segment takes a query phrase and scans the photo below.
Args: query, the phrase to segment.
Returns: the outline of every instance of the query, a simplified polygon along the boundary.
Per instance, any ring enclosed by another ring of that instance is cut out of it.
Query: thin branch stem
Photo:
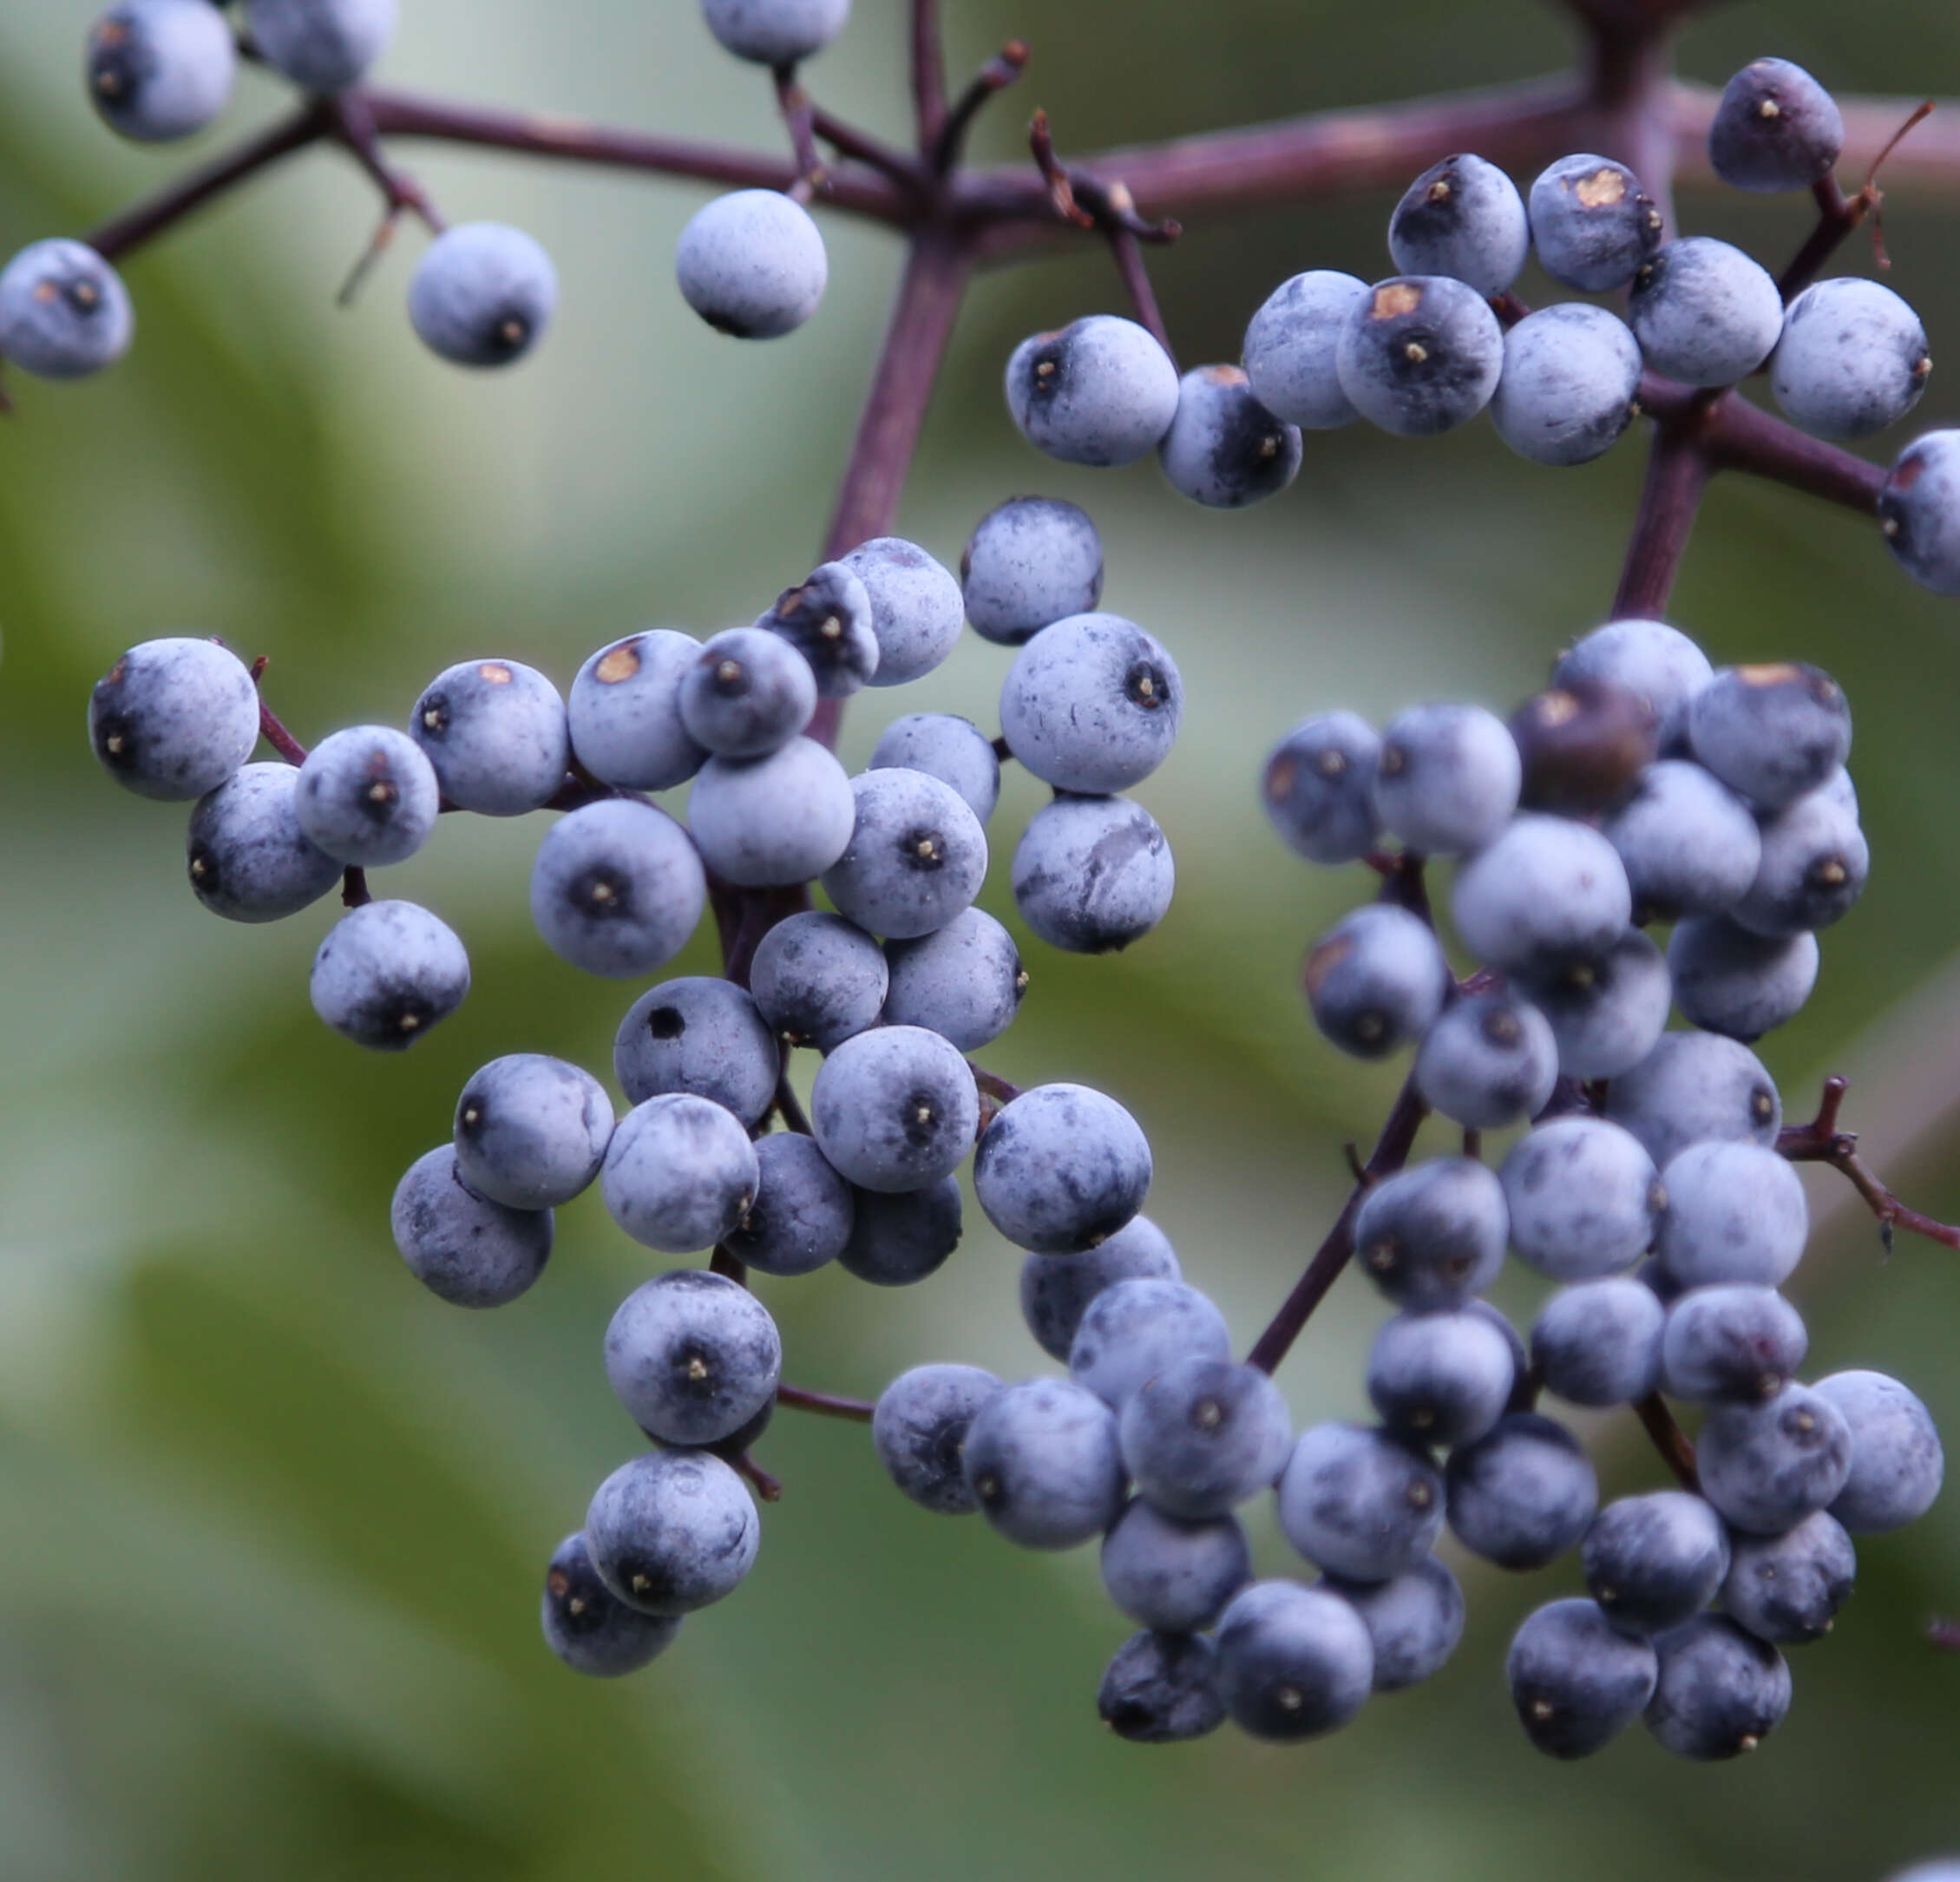
[[[1406,1164],[1428,1109],[1410,1082],[1404,1085],[1359,1180],[1334,1223],[1282,1307],[1249,1353],[1247,1363],[1269,1374],[1276,1370],[1312,1315],[1354,1256],[1354,1223],[1365,1197],[1375,1184]]]
[[[1157,301],[1137,235],[1127,227],[1110,227],[1107,239],[1118,274],[1140,324],[1156,338],[1175,366],[1177,357]]]
[[[932,170],[942,176],[950,174],[957,165],[971,126],[989,101],[1017,81],[1029,59],[1028,48],[1023,41],[1013,39],[987,62],[954,105],[931,150],[929,159]]]
[[[1662,1395],[1657,1391],[1636,1402],[1633,1407],[1663,1460],[1667,1463],[1684,1489],[1698,1493],[1701,1487],[1695,1451]]]
[[[115,261],[182,221],[200,207],[225,194],[287,156],[325,138],[331,128],[331,103],[314,100],[279,122],[98,227],[83,239],[107,260]]]
[[[383,148],[368,102],[357,91],[346,93],[329,102],[332,137],[350,153],[379,189],[389,212],[414,213],[433,233],[441,233],[447,225],[428,195],[415,180],[396,168]]]
[[[1878,1223],[1882,1242],[1889,1253],[1896,1229],[1903,1229],[1949,1249],[1960,1249],[1960,1227],[1944,1223],[1905,1205],[1868,1167],[1858,1154],[1857,1133],[1839,1129],[1839,1118],[1849,1081],[1834,1074],[1826,1079],[1817,1116],[1807,1125],[1785,1127],[1779,1134],[1777,1149],[1791,1161],[1826,1163],[1843,1174],[1869,1206]]]
[[[922,156],[930,156],[942,134],[947,119],[944,56],[941,40],[939,0],[910,0],[910,82],[914,102],[918,148]]]
[[[787,129],[798,175],[790,193],[803,200],[824,187],[828,173],[815,142],[814,110],[808,95],[796,82],[794,63],[777,69],[773,74],[778,108]]]
[[[825,1417],[862,1423],[869,1423],[876,1408],[874,1404],[852,1398],[810,1391],[785,1383],[779,1383],[777,1393],[777,1401],[779,1407],[798,1410]]]
[[[1655,428],[1646,475],[1613,609],[1616,617],[1658,618],[1663,614],[1687,547],[1710,472],[1700,443],[1690,430],[1665,422]]]

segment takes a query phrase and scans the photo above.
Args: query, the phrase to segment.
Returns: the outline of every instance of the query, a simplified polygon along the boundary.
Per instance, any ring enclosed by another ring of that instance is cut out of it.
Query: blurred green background
[[[513,220],[548,244],[565,284],[560,320],[535,359],[504,378],[459,374],[421,353],[402,313],[410,236],[351,314],[331,302],[375,212],[350,165],[315,153],[129,263],[141,338],[121,369],[78,388],[21,383],[0,460],[0,1876],[150,1878],[1000,1877],[1865,1878],[1960,1839],[1960,1664],[1924,1644],[1928,1615],[1960,1607],[1960,1495],[1909,1534],[1866,1544],[1861,1590],[1831,1643],[1799,1653],[1793,1716],[1754,1760],[1709,1770],[1670,1761],[1641,1732],[1577,1769],[1541,1763],[1509,1718],[1500,1661],[1521,1615],[1577,1583],[1571,1565],[1524,1581],[1466,1564],[1472,1631],[1446,1673],[1322,1745],[1277,1751],[1231,1734],[1160,1753],[1110,1740],[1093,1716],[1099,1668],[1128,1629],[1101,1598],[1092,1551],[1039,1558],[901,1502],[856,1428],[780,1417],[762,1454],[788,1484],[752,1580],[642,1678],[601,1686],[565,1674],[536,1638],[541,1569],[600,1477],[635,1448],[597,1361],[610,1307],[652,1266],[588,1199],[561,1212],[558,1256],[534,1295],[492,1316],[459,1315],[410,1282],[386,1231],[397,1173],[442,1135],[463,1078],[499,1052],[548,1049],[602,1069],[630,989],[583,982],[534,938],[524,890],[537,827],[453,819],[400,882],[466,934],[477,983],[463,1011],[406,1060],[364,1056],[317,1025],[305,976],[330,905],[271,930],[213,921],[184,888],[180,814],[115,790],[81,736],[87,686],[126,643],[189,630],[271,656],[270,696],[303,738],[358,719],[397,721],[435,670],[482,652],[528,659],[566,682],[589,648],[650,620],[706,631],[746,618],[810,566],[896,269],[888,239],[833,220],[828,303],[793,339],[744,349],[696,324],[671,288],[671,244],[699,189],[421,149],[404,155],[452,216]],[[1151,1210],[1249,1341],[1339,1202],[1341,1140],[1371,1132],[1392,1081],[1338,1060],[1307,1028],[1293,987],[1301,946],[1367,886],[1290,861],[1259,815],[1253,777],[1268,741],[1308,710],[1463,694],[1505,706],[1607,606],[1641,466],[1636,443],[1579,473],[1525,466],[1483,426],[1419,447],[1358,431],[1312,438],[1294,491],[1247,516],[1200,513],[1144,466],[1098,476],[1035,460],[1001,411],[997,369],[1013,338],[1118,300],[1105,257],[1085,252],[979,284],[934,409],[901,527],[951,563],[983,510],[1029,487],[1090,504],[1109,545],[1108,605],[1144,620],[1177,653],[1192,702],[1176,757],[1142,790],[1177,849],[1181,892],[1161,931],[1122,959],[1082,963],[1031,944],[1033,992],[990,1063],[1018,1081],[1080,1076],[1135,1108],[1159,1157]],[[1806,1014],[1766,1052],[1799,1117],[1823,1069],[1857,1073],[1850,1118],[1924,1206],[1960,1214],[1960,968],[1953,954],[1960,888],[1960,612],[1907,584],[1868,527],[1779,491],[1726,482],[1711,496],[1675,607],[1718,659],[1797,656],[1835,670],[1858,711],[1855,768],[1878,867]],[[1410,0],[1373,18],[1336,0],[954,0],[948,30],[957,70],[1019,31],[1036,62],[980,139],[1004,158],[1038,102],[1070,149],[1553,69],[1568,30],[1544,6]],[[384,76],[451,94],[777,145],[763,81],[717,53],[688,0],[409,0]],[[0,248],[86,227],[188,161],[121,145],[94,121],[77,81],[86,0],[11,0],[0,12]],[[765,1287],[801,1383],[865,1393],[923,1358],[1035,1368],[1013,1305],[1017,1261],[974,1211],[957,1258],[929,1287],[875,1294],[839,1272]],[[1960,1433],[1960,1273],[1923,1244],[1881,1260],[1872,1223],[1819,1180],[1826,1223],[1797,1286],[1819,1370],[1867,1362],[1903,1374]],[[1807,1],[1723,8],[1688,34],[1683,69],[1708,82],[1772,49],[1845,89],[1960,93],[1960,14],[1931,0],[1849,9]],[[1264,292],[1304,266],[1380,272],[1385,198],[1204,225],[1156,260],[1185,358],[1227,357]],[[1960,330],[1960,198],[1891,202],[1892,278],[1941,339]],[[1350,1280],[1282,1376],[1298,1419],[1356,1414],[1376,1300]],[[826,103],[897,133],[902,74],[897,0],[868,0],[811,79]],[[855,763],[892,711],[947,706],[991,725],[1002,654],[975,642],[927,684],[849,714]],[[1804,232],[1802,205],[1695,194],[1683,217],[1778,262]],[[1657,1481],[1626,1420],[1597,1427],[1611,1488]],[[210,145],[270,114],[275,89],[254,75]],[[1914,427],[1956,422],[1960,378],[1937,375]],[[1018,777],[993,826],[1005,847],[1039,798]],[[1268,1573],[1286,1564],[1262,1511],[1255,1534]]]

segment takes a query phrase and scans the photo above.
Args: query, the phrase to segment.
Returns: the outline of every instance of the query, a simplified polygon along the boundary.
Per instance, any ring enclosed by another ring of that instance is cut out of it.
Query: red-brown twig
[[[1691,430],[1664,423],[1655,431],[1636,515],[1612,610],[1616,617],[1657,618],[1664,613],[1710,474],[1701,441]]]
[[[1848,1179],[1878,1219],[1882,1243],[1889,1253],[1896,1229],[1903,1229],[1949,1249],[1960,1249],[1960,1227],[1944,1223],[1905,1205],[1865,1164],[1858,1151],[1857,1134],[1839,1128],[1839,1118],[1849,1081],[1836,1074],[1826,1079],[1817,1115],[1809,1124],[1783,1128],[1776,1148],[1791,1161],[1826,1163]]]
[[[1428,1109],[1410,1084],[1405,1084],[1362,1173],[1331,1230],[1314,1254],[1291,1293],[1248,1354],[1247,1363],[1269,1374],[1281,1364],[1307,1322],[1354,1256],[1354,1222],[1366,1195],[1377,1183],[1405,1165]]]
[[[1660,1454],[1683,1487],[1692,1492],[1699,1492],[1701,1487],[1694,1448],[1658,1391],[1636,1402],[1633,1407]]]
[[[1107,229],[1107,238],[1118,274],[1139,323],[1153,335],[1175,365],[1177,357],[1156,296],[1138,236],[1128,227],[1118,226]]]
[[[1433,927],[1432,913],[1426,887],[1425,858],[1419,852],[1374,849],[1362,860],[1383,879],[1378,900],[1406,909]]]
[[[776,69],[773,75],[778,107],[789,135],[798,175],[789,193],[804,202],[826,186],[827,171],[816,143],[813,106],[807,94],[796,82],[794,64]]]
[[[1780,279],[1778,285],[1786,304],[1813,282],[1827,260],[1869,218],[1873,224],[1875,260],[1881,270],[1890,266],[1882,239],[1881,213],[1883,193],[1876,184],[1878,171],[1903,140],[1936,109],[1935,102],[1928,99],[1911,112],[1872,161],[1864,185],[1847,198],[1834,173],[1818,182],[1812,191],[1819,213],[1816,228]]]
[[[782,1383],[777,1387],[777,1400],[778,1406],[835,1419],[863,1423],[870,1422],[875,1408],[874,1404],[849,1397],[819,1393]]]
[[[941,177],[951,174],[958,162],[970,127],[988,102],[1017,81],[1026,65],[1030,52],[1025,42],[1013,38],[986,62],[952,108],[929,154],[930,167]]]

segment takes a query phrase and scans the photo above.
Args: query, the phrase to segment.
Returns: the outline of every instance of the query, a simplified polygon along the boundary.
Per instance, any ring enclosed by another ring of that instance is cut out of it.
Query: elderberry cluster
[[[1403,437],[1443,435],[1488,410],[1501,437],[1521,456],[1553,467],[1588,463],[1612,448],[1640,414],[1643,376],[1712,394],[1767,370],[1773,398],[1793,423],[1821,439],[1861,440],[1902,419],[1920,399],[1932,366],[1924,331],[1911,307],[1888,287],[1852,276],[1815,282],[1786,304],[1775,279],[1733,244],[1699,235],[1665,241],[1662,213],[1624,162],[1583,152],[1557,159],[1523,193],[1500,169],[1473,153],[1448,156],[1413,180],[1390,219],[1387,247],[1400,273],[1373,283],[1325,268],[1295,275],[1273,292],[1247,327],[1241,364],[1209,364],[1180,375],[1164,345],[1136,321],[1098,314],[1022,342],[1006,367],[1007,404],[1028,441],[1065,462],[1124,465],[1154,450],[1171,486],[1202,505],[1237,508],[1284,491],[1301,467],[1304,431],[1335,430],[1361,418]],[[1730,80],[1711,125],[1708,150],[1717,175],[1746,192],[1805,190],[1832,174],[1844,140],[1839,108],[1814,77],[1786,60],[1763,58]],[[1909,575],[1937,593],[1960,593],[1960,431],[1926,434],[1899,454],[1878,503],[1885,537]],[[1626,292],[1625,317],[1592,301],[1570,300],[1530,311],[1511,291],[1532,254],[1550,280],[1583,293]]]
[[[237,0],[235,26],[222,0],[119,0],[88,29],[84,61],[88,94],[107,124],[132,141],[156,144],[187,138],[213,123],[230,102],[243,38],[252,53],[305,94],[329,100],[360,84],[387,47],[396,26],[396,0]],[[411,202],[436,233],[409,282],[407,312],[417,338],[439,357],[471,368],[509,366],[532,351],[554,316],[560,285],[550,256],[532,236],[507,224],[486,220],[445,227],[420,192],[397,178],[390,216]],[[815,221],[792,194],[752,187],[727,193],[702,207],[685,226],[675,250],[675,280],[688,305],[717,331],[744,339],[772,338],[796,330],[817,310],[828,281],[827,250]],[[73,379],[102,370],[126,353],[135,334],[133,302],[115,267],[85,243],[59,236],[30,243],[0,268],[0,357],[41,378]],[[735,56],[783,71],[824,47],[847,23],[849,0],[702,0],[706,25]]]
[[[370,899],[366,872],[409,862],[450,809],[501,817],[558,808],[531,871],[530,908],[542,941],[576,967],[616,980],[649,979],[686,945],[714,897],[788,897],[753,942],[746,979],[670,978],[644,990],[622,1016],[612,1066],[628,1109],[583,1068],[534,1052],[495,1059],[464,1085],[448,1140],[412,1165],[394,1196],[392,1230],[408,1267],[442,1300],[476,1308],[511,1302],[537,1282],[553,1248],[554,1212],[594,1184],[619,1228],[662,1255],[716,1250],[724,1273],[685,1269],[649,1280],[620,1307],[605,1339],[607,1376],[634,1422],[660,1447],[609,1478],[550,1570],[544,1626],[554,1649],[580,1671],[623,1673],[658,1653],[683,1615],[731,1592],[754,1559],[758,1523],[737,1468],[777,1402],[783,1348],[770,1314],[731,1275],[803,1275],[831,1262],[877,1286],[918,1282],[946,1262],[962,1234],[958,1169],[974,1148],[974,1190],[990,1221],[1018,1244],[1111,1275],[1151,1176],[1149,1145],[1123,1107],[1086,1087],[1058,1084],[1014,1097],[967,1061],[1014,1020],[1029,980],[1006,928],[977,908],[1005,751],[1055,790],[1023,831],[1012,860],[1013,897],[1031,930],[1060,949],[1107,953],[1144,934],[1167,910],[1174,877],[1163,831],[1124,792],[1157,768],[1177,735],[1183,690],[1171,656],[1139,626],[1099,611],[1103,551],[1091,519],[1070,504],[1020,497],[980,520],[956,578],[917,545],[883,537],[816,569],[754,622],[708,638],[649,629],[594,652],[563,697],[541,672],[502,657],[466,660],[435,678],[399,729],[351,726],[301,753],[271,720],[285,761],[249,763],[263,723],[253,674],[216,642],[167,638],[130,648],[95,687],[88,714],[93,749],[117,781],[147,797],[192,803],[187,851],[191,889],[216,915],[257,923],[292,916],[344,882],[351,907],[318,944],[311,1003],[328,1026],[370,1049],[404,1051],[458,1007],[470,985],[464,943],[435,913],[408,899]],[[915,680],[944,660],[967,621],[1014,653],[1001,686],[1000,744],[950,714],[896,717],[855,778],[810,731],[821,702]],[[792,1050],[820,1052],[807,1123],[787,1074]],[[648,799],[689,784],[684,822]]]
[[[1841,689],[1819,670],[1791,663],[1714,669],[1688,636],[1657,620],[1619,620],[1579,639],[1508,725],[1474,705],[1416,707],[1377,732],[1350,712],[1325,713],[1295,728],[1268,762],[1264,799],[1275,826],[1298,853],[1328,865],[1371,857],[1386,873],[1385,899],[1350,915],[1310,950],[1303,980],[1314,1023],[1336,1047],[1366,1059],[1413,1048],[1410,1098],[1472,1133],[1530,1124],[1493,1171],[1477,1144],[1388,1176],[1361,1202],[1353,1236],[1360,1262],[1399,1311],[1376,1338],[1366,1379],[1380,1427],[1334,1426],[1281,1479],[1282,1523],[1309,1561],[1369,1585],[1397,1613],[1427,1612],[1436,1664],[1451,1645],[1447,1575],[1427,1552],[1445,1524],[1462,1547],[1505,1569],[1539,1569],[1577,1550],[1588,1594],[1543,1606],[1518,1631],[1506,1673],[1531,1741],[1562,1759],[1595,1752],[1639,1715],[1669,1750],[1703,1760],[1752,1749],[1787,1710],[1792,1684],[1780,1649],[1820,1637],[1854,1584],[1854,1535],[1887,1531],[1922,1515],[1940,1487],[1943,1450],[1925,1407],[1898,1381],[1866,1370],[1800,1383],[1807,1333],[1780,1292],[1803,1256],[1810,1223],[1801,1183],[1778,1146],[1782,1104],[1751,1043],[1800,1009],[1819,974],[1818,933],[1852,908],[1870,862],[1848,774],[1852,719]],[[1691,1485],[1598,1505],[1595,1471],[1574,1433],[1534,1408],[1541,1392],[1583,1408],[1676,1402],[1699,1410]],[[1557,1283],[1524,1342],[1482,1301],[1507,1250]],[[1425,856],[1452,858],[1450,923],[1478,971],[1458,980],[1418,882]],[[1670,925],[1665,952],[1646,930]]]

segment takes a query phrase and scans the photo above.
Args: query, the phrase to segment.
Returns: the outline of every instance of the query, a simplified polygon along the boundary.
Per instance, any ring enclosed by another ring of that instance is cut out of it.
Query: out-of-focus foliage
[[[460,374],[421,354],[401,310],[410,254],[395,253],[351,315],[331,305],[375,207],[349,165],[314,153],[130,263],[140,338],[127,364],[85,387],[21,385],[0,466],[0,1874],[42,1879],[1028,1876],[1865,1877],[1954,1839],[1960,1666],[1922,1644],[1924,1616],[1960,1602],[1960,1497],[1910,1534],[1867,1544],[1860,1592],[1831,1643],[1800,1653],[1792,1719],[1753,1761],[1708,1772],[1673,1764],[1640,1734],[1578,1769],[1541,1764],[1507,1716],[1500,1659],[1524,1611],[1577,1579],[1471,1574],[1472,1636],[1433,1687],[1376,1705],[1338,1741],[1284,1753],[1223,1735],[1170,1754],[1118,1745],[1093,1720],[1098,1669],[1125,1630],[1100,1599],[1091,1552],[1033,1559],[892,1495],[857,1429],[780,1417],[764,1454],[788,1483],[752,1581],[640,1680],[600,1687],[564,1674],[535,1637],[541,1569],[600,1476],[635,1446],[597,1363],[608,1308],[649,1266],[588,1200],[562,1213],[559,1253],[535,1295],[493,1316],[449,1310],[410,1284],[387,1237],[388,1195],[482,1059],[543,1048],[603,1069],[626,991],[581,981],[535,941],[523,891],[536,825],[446,825],[401,882],[464,931],[478,975],[465,1010],[405,1061],[365,1057],[318,1026],[304,981],[328,908],[268,931],[213,921],[184,889],[180,814],[117,792],[80,736],[87,684],[127,642],[187,628],[272,657],[269,691],[300,735],[403,713],[430,672],[472,652],[519,655],[567,680],[586,650],[643,621],[726,626],[809,567],[895,267],[888,239],[832,221],[830,298],[804,332],[764,348],[719,340],[679,305],[669,254],[699,188],[422,150],[405,154],[453,216],[509,219],[547,242],[565,281],[562,318],[535,359],[506,378]],[[901,526],[951,562],[982,510],[1029,487],[1089,503],[1109,541],[1109,606],[1139,615],[1177,651],[1192,701],[1176,758],[1144,791],[1177,849],[1179,900],[1160,934],[1118,961],[1081,963],[1031,947],[1034,987],[1017,1030],[987,1057],[1012,1078],[1084,1077],[1134,1106],[1159,1154],[1153,1210],[1249,1341],[1337,1203],[1342,1138],[1367,1135],[1389,1090],[1310,1035],[1293,988],[1301,945],[1367,885],[1296,866],[1266,830],[1252,790],[1257,754],[1307,710],[1460,693],[1507,705],[1606,604],[1640,473],[1638,443],[1575,474],[1523,465],[1485,428],[1423,446],[1352,431],[1313,439],[1294,492],[1249,516],[1199,513],[1144,466],[1098,476],[1032,459],[1000,409],[998,364],[1017,334],[1117,300],[1105,257],[1085,252],[980,283],[934,408]],[[1940,970],[1960,911],[1960,612],[1908,586],[1869,528],[1780,492],[1721,483],[1697,534],[1676,611],[1717,656],[1813,659],[1847,683],[1877,869],[1863,907],[1828,939],[1819,998],[1769,1054],[1799,1116],[1814,1077]],[[958,65],[1023,32],[1036,63],[979,141],[1005,158],[1037,102],[1072,148],[1551,69],[1568,49],[1563,19],[1527,0],[1366,10],[1330,0],[987,2],[951,8]],[[717,54],[687,0],[409,0],[388,77],[462,95],[775,144],[764,82]],[[19,0],[0,10],[0,249],[87,226],[187,160],[116,144],[88,113],[77,78],[86,3]],[[926,1357],[1034,1369],[1013,1306],[1016,1260],[977,1216],[956,1262],[914,1294],[875,1294],[840,1273],[767,1287],[801,1382],[865,1393]],[[1906,1244],[1885,1263],[1863,1217],[1824,1242],[1800,1280],[1817,1363],[1896,1369],[1960,1433],[1954,1258]],[[1705,81],[1774,49],[1846,89],[1960,92],[1960,23],[1932,0],[1849,9],[1809,0],[1721,10],[1688,36],[1684,68]],[[1380,270],[1383,200],[1201,226],[1157,262],[1185,357],[1227,357],[1262,294],[1303,266]],[[1960,329],[1959,203],[1898,198],[1887,218],[1896,283],[1950,347]],[[869,0],[810,77],[824,101],[897,133],[903,67],[895,0]],[[1300,1419],[1354,1412],[1375,1300],[1348,1282],[1282,1376]],[[1927,1206],[1960,1209],[1937,1119],[1960,1093],[1959,1052],[1888,1113],[1921,1133],[1911,1177]],[[1691,195],[1683,217],[1777,260],[1803,233],[1802,206]],[[1002,655],[975,643],[907,702],[991,717]],[[207,149],[276,104],[254,75]],[[993,830],[1006,846],[1039,795],[1016,777]],[[1917,423],[1953,422],[1960,383],[1937,375]],[[861,761],[887,705],[875,695],[846,735]],[[1615,1479],[1649,1483],[1652,1460],[1619,1440]]]

